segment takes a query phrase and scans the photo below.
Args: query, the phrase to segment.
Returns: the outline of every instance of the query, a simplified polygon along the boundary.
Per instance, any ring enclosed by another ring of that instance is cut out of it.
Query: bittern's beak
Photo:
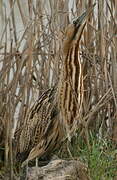
[[[94,8],[96,4],[96,2],[93,6],[86,11],[79,17],[75,20],[74,19],[73,24],[77,27],[75,28],[79,28],[83,23],[84,25],[84,23],[89,15],[90,15]]]

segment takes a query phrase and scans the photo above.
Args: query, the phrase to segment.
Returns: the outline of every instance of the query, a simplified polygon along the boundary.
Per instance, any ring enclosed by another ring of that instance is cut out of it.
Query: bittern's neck
[[[77,32],[73,31],[73,33],[68,39],[68,35],[64,42],[64,52],[63,69],[63,80],[64,82],[62,83],[70,84],[72,84],[68,87],[71,88],[71,92],[73,89],[75,93],[76,92],[77,95],[79,83],[79,79],[81,74],[80,70],[81,62],[80,52],[80,48],[79,48],[81,40],[81,36],[82,36],[85,25],[84,23],[83,26],[80,28],[79,28]],[[76,33],[74,38],[73,40],[74,33]],[[72,40],[71,38],[72,36]]]
[[[78,51],[80,49],[78,48],[81,38],[81,37],[83,33],[84,28],[86,24],[86,22],[82,24],[79,28],[80,29],[75,28],[75,26],[73,24],[68,26],[68,28],[66,32],[66,36],[63,44],[63,49],[64,57],[68,56],[69,53],[71,48],[74,46],[78,47],[77,48]]]

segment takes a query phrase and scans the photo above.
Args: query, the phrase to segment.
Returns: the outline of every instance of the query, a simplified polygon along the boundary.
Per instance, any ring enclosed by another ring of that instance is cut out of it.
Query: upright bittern
[[[63,45],[63,50],[64,56],[63,67],[60,79],[59,87],[58,92],[58,98],[60,113],[60,119],[62,119],[63,125],[65,128],[66,133],[69,139],[70,140],[73,133],[77,127],[77,126],[80,121],[81,117],[83,113],[83,107],[84,87],[84,81],[85,77],[84,70],[84,64],[81,57],[80,52],[80,44],[82,35],[86,24],[87,18],[92,11],[95,5],[92,6],[92,7],[85,12],[79,17],[71,24],[66,28],[65,35],[65,39]]]
[[[22,161],[26,160],[23,164],[33,159],[38,156],[39,157],[46,155],[52,152],[60,143],[66,135],[66,131],[69,138],[74,126],[77,121],[78,115],[81,111],[82,102],[83,96],[83,72],[82,63],[80,59],[79,48],[81,38],[86,22],[87,16],[89,15],[93,8],[92,8],[84,13],[71,24],[66,28],[64,44],[63,45],[63,54],[64,52],[63,66],[61,72],[60,81],[57,88],[50,89],[43,94],[39,99],[33,106],[27,116],[24,124],[18,136],[16,132],[16,141],[19,141],[19,146],[17,152],[17,157]]]

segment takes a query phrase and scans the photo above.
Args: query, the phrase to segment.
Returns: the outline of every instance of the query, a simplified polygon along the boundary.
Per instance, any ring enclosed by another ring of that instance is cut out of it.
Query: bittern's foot
[[[67,141],[67,150],[71,159],[73,159],[73,156],[71,152],[69,146],[70,148],[71,143],[70,145],[71,142]]]

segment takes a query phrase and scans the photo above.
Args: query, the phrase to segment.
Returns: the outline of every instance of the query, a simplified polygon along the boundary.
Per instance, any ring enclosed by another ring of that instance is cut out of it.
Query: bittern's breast
[[[59,106],[63,119],[65,125],[69,126],[69,128],[71,128],[74,122],[74,120],[77,115],[78,104],[77,99],[78,99],[79,83],[80,69],[79,56],[78,45],[74,44],[72,44],[72,45],[68,50],[68,52],[64,60],[63,67],[63,71],[61,77],[59,89]]]

